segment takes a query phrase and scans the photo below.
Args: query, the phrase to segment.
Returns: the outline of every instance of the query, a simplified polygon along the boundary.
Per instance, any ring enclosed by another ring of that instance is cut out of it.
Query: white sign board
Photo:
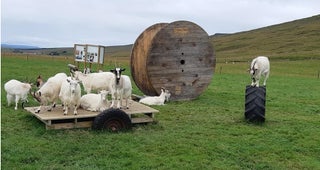
[[[92,63],[96,63],[103,64],[104,60],[104,46],[93,45],[89,45],[75,44],[74,50],[75,52],[75,61],[79,62]]]

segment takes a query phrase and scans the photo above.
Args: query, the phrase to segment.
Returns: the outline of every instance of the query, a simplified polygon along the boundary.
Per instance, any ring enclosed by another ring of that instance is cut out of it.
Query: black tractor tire
[[[257,122],[257,123],[261,122],[265,122],[265,107],[266,99],[265,101],[266,95],[266,90],[265,86],[260,87],[248,86],[250,85],[246,86],[245,99],[245,119],[250,122]]]
[[[101,112],[94,120],[93,122],[92,129],[97,130],[106,130],[114,132],[117,132],[126,130],[130,130],[132,127],[131,119],[129,117],[125,112],[119,109],[115,109],[111,108]]]

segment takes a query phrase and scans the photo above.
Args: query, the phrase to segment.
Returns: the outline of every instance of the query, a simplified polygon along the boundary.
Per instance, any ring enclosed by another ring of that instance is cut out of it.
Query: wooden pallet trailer
[[[46,129],[63,129],[84,128],[105,129],[113,131],[118,131],[123,129],[127,129],[131,128],[132,124],[147,123],[154,122],[154,114],[159,112],[159,111],[150,107],[137,102],[130,99],[129,104],[129,109],[108,109],[102,112],[95,112],[89,111],[79,108],[78,110],[78,114],[76,115],[73,114],[73,109],[69,109],[68,115],[63,115],[63,107],[60,105],[56,106],[52,111],[42,110],[38,113],[35,113],[38,107],[25,107],[25,109],[45,124]]]

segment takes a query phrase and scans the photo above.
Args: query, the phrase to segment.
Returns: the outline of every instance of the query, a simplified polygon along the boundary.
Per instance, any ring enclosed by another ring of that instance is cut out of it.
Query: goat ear
[[[121,70],[121,71],[125,71],[127,69],[124,68],[122,69]]]
[[[111,69],[110,72],[114,73],[116,71],[113,69]]]

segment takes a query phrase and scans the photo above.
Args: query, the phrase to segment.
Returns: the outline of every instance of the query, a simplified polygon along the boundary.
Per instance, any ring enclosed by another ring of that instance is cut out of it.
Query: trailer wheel
[[[249,121],[250,122],[264,122],[265,120],[265,106],[266,88],[264,87],[258,87],[248,86],[246,87],[245,100],[245,119]]]
[[[123,130],[127,130],[131,129],[132,126],[131,121],[128,115],[123,111],[119,109],[111,109],[113,108],[102,111],[94,120],[93,123],[92,128],[96,130],[108,130],[114,132],[122,131]]]

